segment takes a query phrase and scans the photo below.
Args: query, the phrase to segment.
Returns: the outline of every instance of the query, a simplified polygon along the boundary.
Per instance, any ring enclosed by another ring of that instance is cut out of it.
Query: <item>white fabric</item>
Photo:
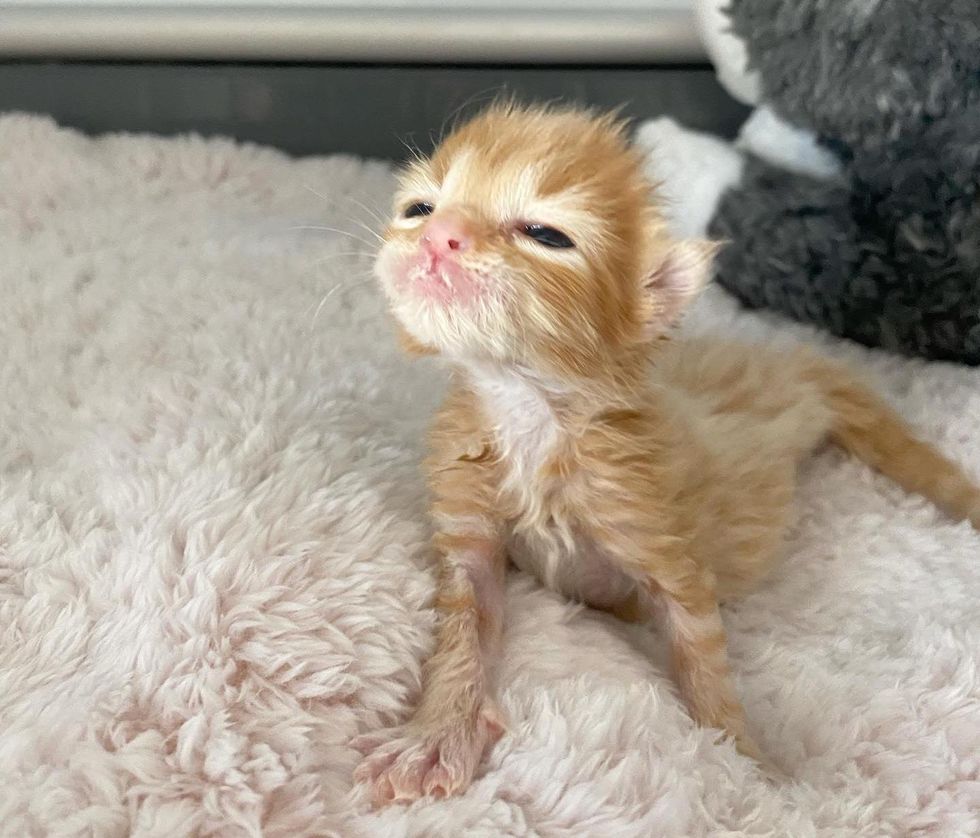
[[[748,106],[757,104],[761,96],[761,82],[757,71],[748,69],[748,54],[744,41],[731,31],[731,22],[727,13],[731,0],[693,0],[693,8],[698,34],[711,62],[714,66],[719,81],[732,96]]]
[[[685,129],[668,116],[642,123],[636,134],[636,142],[646,150],[648,177],[659,185],[665,211],[676,235],[688,237],[704,236],[725,190],[738,184],[743,174],[745,158],[732,144],[713,135]]]
[[[742,127],[735,143],[730,143],[712,134],[685,128],[669,117],[660,117],[641,124],[636,133],[636,142],[646,151],[648,176],[659,184],[666,213],[676,234],[682,236],[704,236],[726,190],[737,185],[742,178],[745,166],[745,153],[751,153],[778,167],[815,178],[828,179],[840,173],[840,163],[830,152],[818,146],[810,133],[796,129],[775,115],[766,105],[753,112]]]
[[[819,178],[828,178],[841,172],[840,162],[834,154],[819,146],[813,132],[789,124],[762,102],[762,82],[758,71],[749,69],[749,57],[744,41],[733,33],[728,12],[731,0],[692,0],[699,37],[714,67],[719,82],[732,97],[747,105],[758,105],[741,128],[736,146],[739,150],[752,153],[775,166]],[[691,138],[698,136],[691,131]]]
[[[93,141],[34,117],[0,118],[0,393],[0,832],[5,836],[647,836],[980,835],[980,537],[836,451],[819,454],[801,475],[801,519],[788,538],[785,563],[759,592],[725,610],[740,690],[761,743],[799,782],[772,788],[728,745],[692,725],[674,694],[655,635],[566,603],[518,573],[510,581],[502,702],[512,730],[493,751],[468,795],[369,814],[347,793],[356,755],[345,746],[351,735],[403,717],[416,696],[420,662],[431,645],[433,576],[426,550],[425,498],[419,468],[423,430],[443,387],[444,373],[430,361],[408,362],[397,354],[369,268],[369,246],[312,225],[342,228],[360,237],[361,204],[384,206],[392,184],[387,167],[347,158],[298,160],[229,142],[118,136]],[[980,381],[975,370],[905,360],[822,340],[830,351],[859,363],[923,432],[980,475]],[[812,332],[739,312],[727,297],[711,292],[689,323],[763,341],[817,340]]]
[[[813,133],[796,127],[779,117],[769,106],[763,105],[752,112],[740,130],[735,146],[740,150],[752,153],[774,166],[816,178],[829,178],[841,173],[842,167],[839,158],[826,148],[819,145]]]

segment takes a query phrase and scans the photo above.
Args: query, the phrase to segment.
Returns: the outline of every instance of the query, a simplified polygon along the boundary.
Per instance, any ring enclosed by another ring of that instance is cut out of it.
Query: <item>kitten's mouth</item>
[[[438,256],[428,252],[422,251],[405,260],[401,270],[397,271],[396,286],[399,291],[417,296],[440,304],[463,303],[469,302],[477,298],[483,290],[483,284],[478,276],[467,270],[453,260]]]

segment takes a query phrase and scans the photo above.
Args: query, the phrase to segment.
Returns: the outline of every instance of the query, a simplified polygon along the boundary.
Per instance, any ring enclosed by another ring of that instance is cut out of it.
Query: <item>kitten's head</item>
[[[668,328],[707,278],[713,246],[700,242],[674,242],[667,235],[638,153],[630,147],[622,122],[582,111],[528,108],[497,104],[448,136],[430,159],[414,162],[403,175],[395,203],[395,215],[375,265],[393,311],[414,344],[460,359],[490,359],[578,377],[596,374],[625,349],[648,343]]]

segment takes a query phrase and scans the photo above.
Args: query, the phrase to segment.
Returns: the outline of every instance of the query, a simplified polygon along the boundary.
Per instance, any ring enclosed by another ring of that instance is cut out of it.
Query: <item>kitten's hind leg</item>
[[[640,532],[619,527],[597,527],[597,540],[620,566],[636,580],[644,598],[654,598],[662,608],[673,667],[680,694],[693,719],[702,726],[718,728],[730,735],[739,751],[758,762],[774,777],[782,773],[766,758],[749,733],[744,709],[737,696],[727,654],[727,639],[721,616],[712,573],[684,554],[682,542],[677,539],[654,538],[644,545]],[[645,609],[642,603],[635,613],[642,614]]]
[[[974,528],[980,530],[980,486],[956,463],[944,455],[932,444],[925,441],[889,406],[845,367],[823,359],[813,358],[805,372],[809,379],[817,383],[834,415],[829,435],[831,440],[906,489],[926,497],[956,520],[969,520]]]
[[[763,754],[748,733],[745,712],[736,693],[727,654],[727,638],[709,574],[695,567],[692,561],[689,568],[681,572],[658,573],[649,583],[651,594],[659,597],[663,603],[668,642],[679,691],[693,718],[704,726],[720,728],[729,733],[742,753],[759,761],[763,761]]]

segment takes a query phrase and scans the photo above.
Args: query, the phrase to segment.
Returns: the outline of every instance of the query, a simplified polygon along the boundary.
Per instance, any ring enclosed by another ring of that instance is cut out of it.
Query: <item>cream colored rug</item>
[[[980,835],[980,537],[834,451],[820,455],[802,475],[801,518],[787,544],[787,561],[761,591],[726,611],[742,695],[761,741],[799,780],[780,789],[767,786],[732,748],[692,725],[674,695],[655,635],[568,604],[516,573],[510,582],[503,703],[513,725],[465,797],[370,814],[350,792],[351,736],[403,718],[412,705],[433,625],[424,491],[418,465],[425,426],[445,378],[436,365],[400,359],[370,276],[370,208],[385,207],[392,180],[386,167],[349,158],[292,160],[272,151],[201,139],[84,138],[42,119],[15,115],[0,120],[0,831],[5,836],[792,836]],[[910,361],[828,343],[828,349],[861,365],[923,432],[980,477],[980,373]],[[689,323],[762,340],[815,339],[812,333],[740,313],[722,294],[710,293]]]

